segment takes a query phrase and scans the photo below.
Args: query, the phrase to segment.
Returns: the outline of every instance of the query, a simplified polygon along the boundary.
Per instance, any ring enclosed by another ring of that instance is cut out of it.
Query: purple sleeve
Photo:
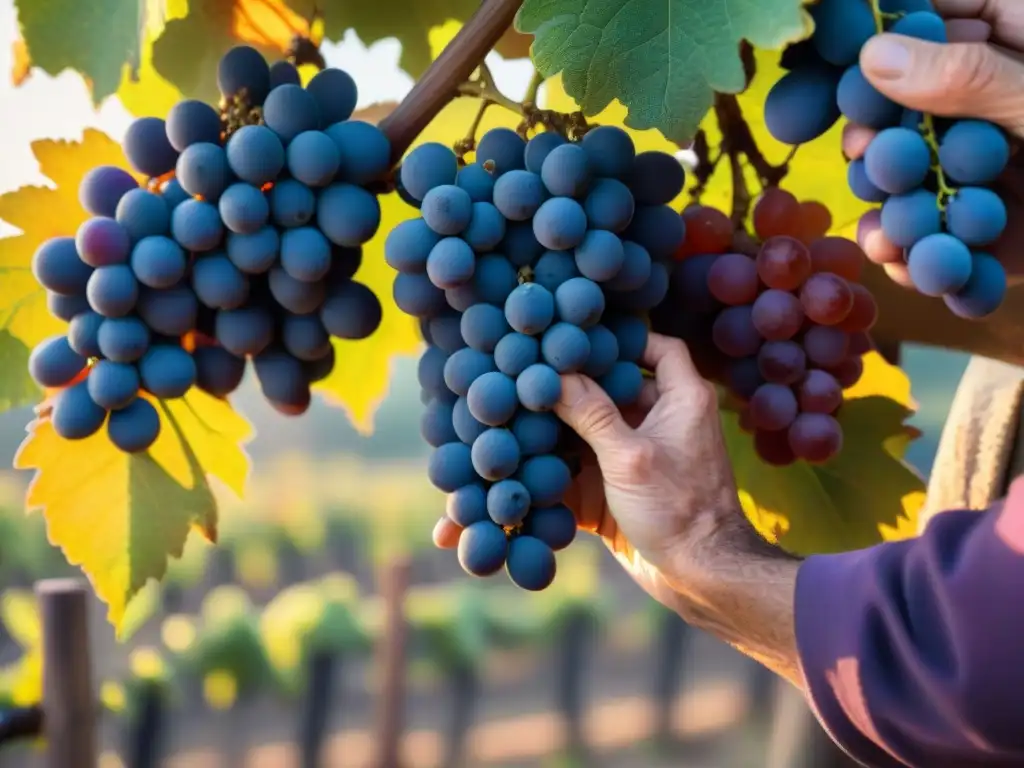
[[[1024,527],[1024,480],[1017,480],[1004,501],[985,512],[954,511],[938,515],[919,539],[883,544],[857,552],[809,557],[801,566],[796,585],[796,634],[801,664],[812,706],[831,735],[850,755],[871,767],[956,768],[1024,766]]]

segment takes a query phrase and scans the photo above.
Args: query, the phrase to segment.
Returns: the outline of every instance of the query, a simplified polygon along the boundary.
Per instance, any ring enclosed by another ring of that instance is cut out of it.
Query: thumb
[[[632,435],[633,431],[626,423],[617,407],[606,393],[591,378],[578,374],[562,375],[562,393],[555,410],[556,415],[576,432],[589,444],[599,458],[603,452],[617,445]]]
[[[869,40],[861,51],[860,62],[863,74],[883,94],[908,108],[942,116],[964,116],[989,120],[1020,136],[1024,136],[1024,64],[1004,54],[986,43],[960,43],[940,44],[893,34],[883,34]]]

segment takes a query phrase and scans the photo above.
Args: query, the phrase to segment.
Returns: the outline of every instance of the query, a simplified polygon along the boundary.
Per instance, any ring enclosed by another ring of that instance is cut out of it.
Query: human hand
[[[944,117],[971,117],[987,120],[1003,127],[1016,139],[1024,138],[1024,2],[1019,0],[934,0],[935,10],[946,18],[949,44],[937,44],[887,33],[869,41],[861,53],[860,65],[867,79],[882,93],[906,107]],[[1003,264],[1011,280],[1024,278],[1024,158],[1017,152],[994,188],[1007,204],[1009,225],[1001,238],[991,251]],[[882,265],[889,277],[904,287],[913,288],[902,250],[883,237],[877,216],[866,216],[858,230],[858,240],[871,261]],[[871,129],[851,124],[844,127],[843,152],[850,160],[862,157],[875,132]]]
[[[646,382],[638,405],[622,413],[593,380],[578,374],[562,376],[563,392],[555,413],[589,445],[583,456],[581,469],[564,501],[575,513],[579,528],[598,535],[635,580],[656,599],[673,607],[683,586],[690,587],[704,558],[702,551],[713,549],[722,531],[742,531],[742,535],[755,535],[740,510],[734,478],[722,435],[715,389],[699,375],[683,342],[652,333],[641,364],[656,374]],[[446,548],[457,546],[460,530],[449,519],[443,517],[435,530],[435,543]]]

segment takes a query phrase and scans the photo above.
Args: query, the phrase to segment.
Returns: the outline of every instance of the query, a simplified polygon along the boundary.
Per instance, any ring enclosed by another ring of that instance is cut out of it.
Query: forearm
[[[764,541],[739,513],[710,532],[700,547],[685,553],[680,552],[672,580],[676,598],[674,608],[689,623],[710,633],[784,677],[801,689],[803,684],[798,658],[794,616],[796,575],[801,561]]]

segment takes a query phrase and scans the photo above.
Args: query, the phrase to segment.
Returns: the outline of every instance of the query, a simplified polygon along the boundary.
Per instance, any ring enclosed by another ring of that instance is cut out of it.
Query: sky
[[[114,96],[107,99],[95,110],[84,81],[78,73],[68,70],[54,78],[34,68],[29,79],[17,88],[11,84],[12,45],[18,35],[14,0],[0,0],[0,115],[6,116],[0,123],[0,195],[26,185],[52,185],[41,173],[31,150],[31,142],[43,138],[74,140],[81,138],[84,128],[97,128],[119,141],[133,118]],[[321,49],[329,66],[340,67],[352,74],[359,87],[361,108],[376,102],[399,101],[412,87],[413,80],[398,67],[400,44],[394,39],[382,40],[368,47],[350,30],[339,43],[325,42]],[[533,69],[528,60],[506,60],[492,53],[487,60],[499,88],[515,99],[525,93]],[[16,234],[18,230],[0,220],[0,237]]]

